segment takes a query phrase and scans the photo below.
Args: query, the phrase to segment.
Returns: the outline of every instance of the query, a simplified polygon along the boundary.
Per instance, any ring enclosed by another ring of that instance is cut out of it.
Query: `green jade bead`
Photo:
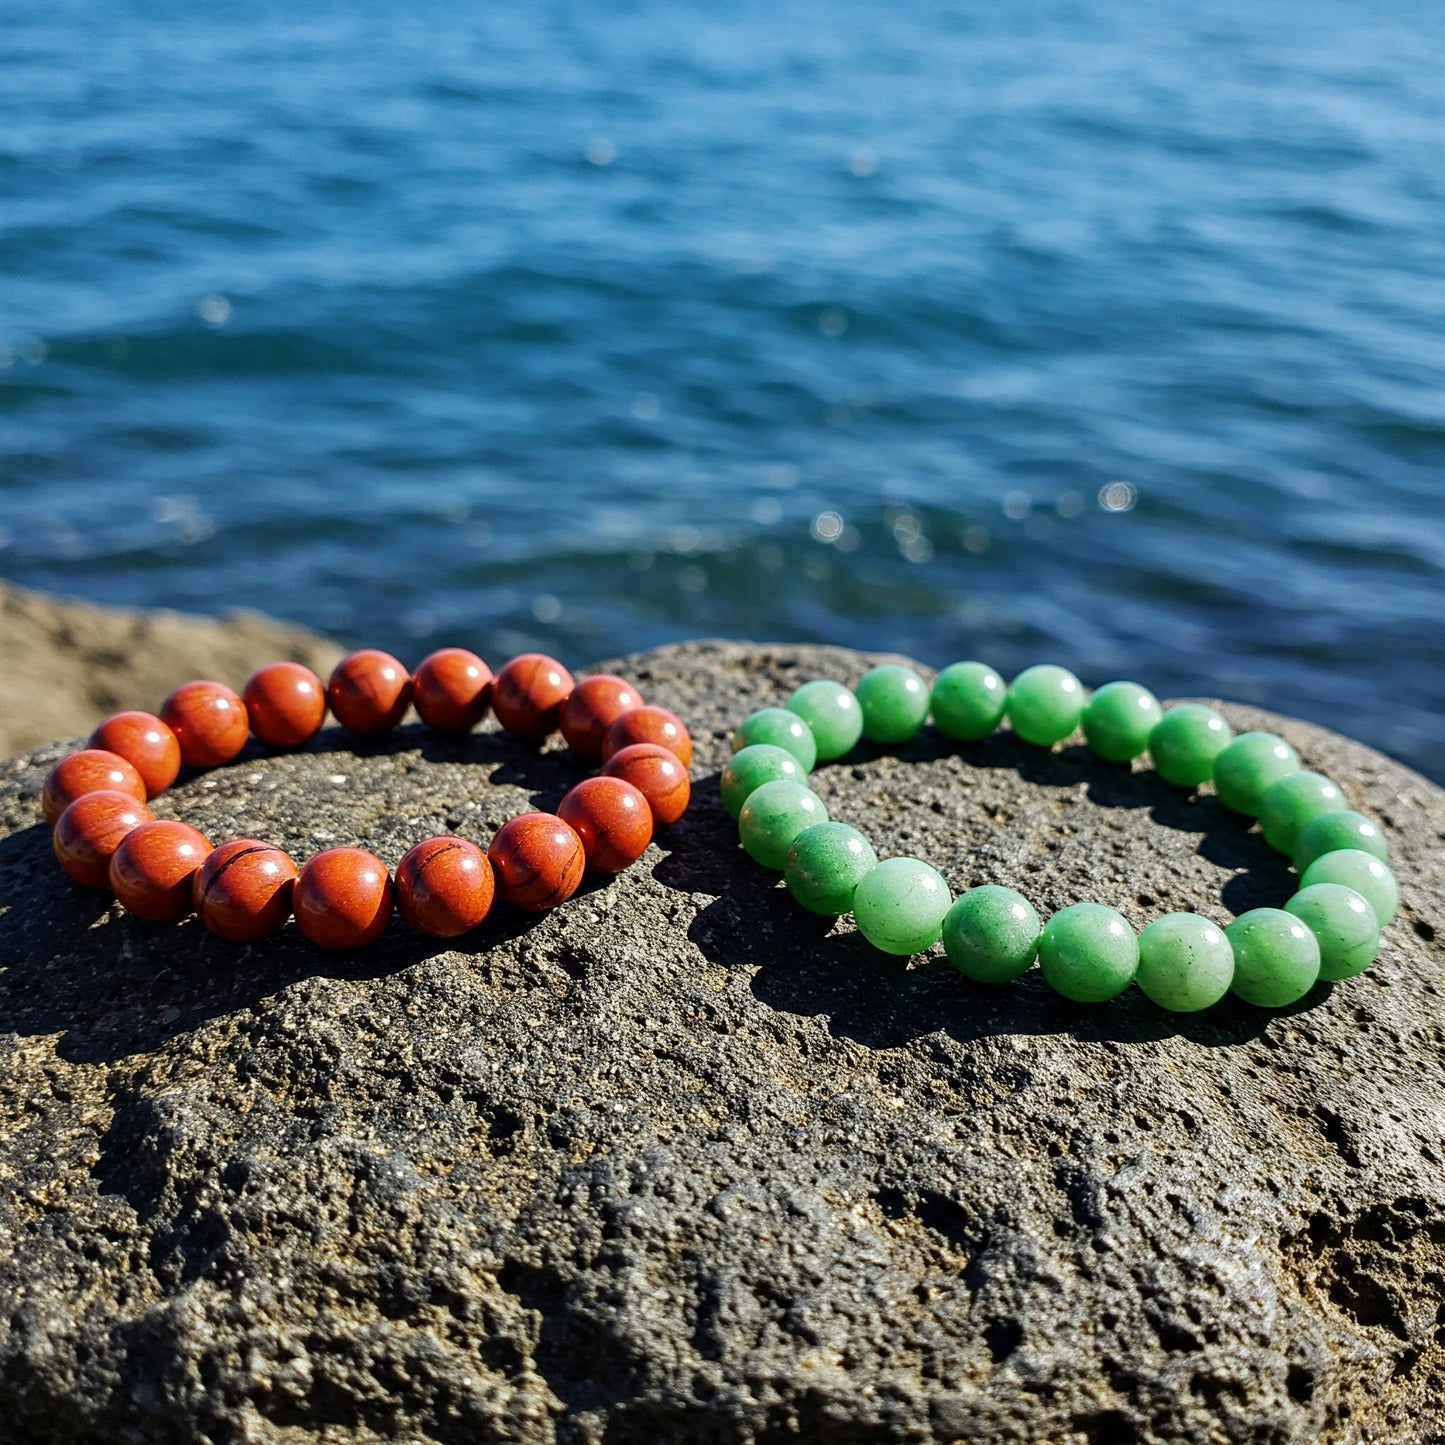
[[[1082,902],[1067,907],[1054,914],[1044,926],[1039,941],[1039,962],[1046,980],[1060,994],[1078,1003],[1104,1002],[1122,992],[1135,977],[1139,959],[1138,938],[1126,920],[1115,910],[1096,903]]]
[[[785,705],[808,725],[816,744],[818,761],[828,761],[844,756],[856,745],[862,734],[862,713],[857,699],[849,689],[831,680],[819,679],[804,684],[794,691]]]
[[[1006,712],[1014,732],[1026,742],[1041,747],[1049,747],[1069,736],[1077,727],[1085,706],[1085,693],[1082,685],[1072,673],[1060,666],[1043,664],[1028,668],[1015,679],[1008,690]]]
[[[1217,1003],[1229,990],[1234,974],[1234,952],[1223,930],[1198,914],[1178,912],[1164,915],[1148,925],[1139,935],[1139,960],[1136,982],[1148,998],[1161,1008],[1180,1013],[1196,1012]]]
[[[896,664],[885,664],[872,669],[860,679],[854,690],[861,713],[863,737],[880,744],[899,744],[910,740],[920,731],[928,715],[930,691],[924,679],[910,668]]]
[[[1316,883],[1300,890],[1284,906],[1285,910],[1305,924],[1316,938],[1320,953],[1320,979],[1336,981],[1352,977],[1369,967],[1377,955],[1380,941],[1380,927],[1372,907],[1367,900],[1353,889],[1335,883]]]
[[[1163,710],[1153,694],[1138,684],[1126,681],[1116,681],[1105,685],[1094,692],[1083,712],[1082,725],[1088,745],[1095,754],[1108,761],[1127,762],[1146,751],[1153,728],[1162,720]]]
[[[783,748],[796,757],[805,773],[811,773],[817,761],[817,746],[810,728],[796,713],[782,707],[771,707],[756,711],[745,718],[733,734],[731,747],[735,753],[750,745],[766,744]]]
[[[1212,776],[1216,760],[1232,740],[1232,730],[1224,718],[1214,710],[1202,704],[1182,704],[1168,710],[1150,735],[1148,749],[1155,771],[1168,782],[1176,786],[1195,788]]]
[[[964,975],[981,983],[1003,983],[1018,977],[1032,966],[1036,958],[1041,927],[1039,916],[1028,900],[1013,890],[996,885],[982,885],[962,893],[949,909],[943,921],[942,937],[948,961]]]
[[[1005,713],[1008,690],[1002,678],[995,670],[980,662],[963,661],[952,664],[939,673],[933,684],[930,703],[934,724],[942,734],[956,741],[977,741],[987,736],[997,728]]]
[[[939,939],[952,897],[943,875],[922,860],[897,856],[878,863],[859,883],[854,894],[853,913],[858,929],[876,949],[898,956],[909,956],[926,951]]]
[[[732,756],[720,776],[720,790],[723,802],[730,816],[736,819],[749,796],[767,782],[783,780],[807,785],[808,776],[795,755],[783,747],[761,743],[747,745]]]
[[[803,830],[793,842],[784,864],[784,875],[787,887],[794,900],[809,911],[825,915],[842,915],[852,910],[855,891],[862,878],[876,866],[878,861],[874,848],[863,834],[849,825],[837,822],[814,824]]]
[[[1260,908],[1241,915],[1223,930],[1234,951],[1235,967],[1231,990],[1248,1003],[1279,1009],[1303,998],[1317,981],[1320,971],[1320,946],[1306,923],[1282,909]]]
[[[1399,899],[1397,882],[1387,865],[1370,854],[1358,849],[1345,849],[1323,855],[1310,864],[1301,877],[1302,888],[1321,883],[1337,883],[1358,892],[1370,905],[1382,930],[1396,917]]]
[[[1302,874],[1316,859],[1334,851],[1353,849],[1369,853],[1383,862],[1388,859],[1388,847],[1377,825],[1362,814],[1348,809],[1317,815],[1300,829],[1292,853],[1293,866]]]
[[[1288,855],[1292,853],[1301,831],[1306,824],[1322,814],[1344,810],[1345,802],[1342,792],[1334,782],[1317,772],[1303,771],[1287,775],[1269,786],[1262,795],[1258,819],[1264,838],[1273,848]]]
[[[1216,792],[1222,803],[1233,812],[1252,817],[1258,816],[1262,793],[1274,782],[1300,770],[1300,761],[1294,749],[1279,736],[1261,732],[1247,732],[1234,738],[1214,761],[1213,779]]]
[[[744,848],[755,861],[775,871],[782,871],[792,844],[803,830],[815,824],[827,821],[827,812],[822,800],[806,786],[785,779],[766,782],[749,796],[739,815],[739,835]]]

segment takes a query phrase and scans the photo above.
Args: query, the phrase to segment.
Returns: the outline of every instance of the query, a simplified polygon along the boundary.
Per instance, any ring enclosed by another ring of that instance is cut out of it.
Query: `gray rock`
[[[692,723],[699,748],[694,808],[633,871],[535,921],[500,911],[460,950],[393,929],[363,957],[324,955],[293,933],[249,950],[129,919],[66,883],[50,857],[35,798],[58,745],[0,766],[0,1120],[0,1408],[14,1441],[774,1442],[1423,1441],[1445,1433],[1445,1072],[1439,986],[1445,793],[1383,757],[1319,729],[1228,706],[1236,725],[1276,727],[1387,827],[1405,902],[1374,969],[1278,1015],[1228,1003],[1194,1019],[1163,1015],[1134,990],[1100,1008],[1068,1006],[1032,978],[995,990],[967,984],[935,956],[906,967],[804,913],[738,852],[714,785],[732,723],[811,674],[854,679],[871,660],[843,650],[696,644],[615,663]],[[1067,748],[1048,755],[1003,737],[956,752],[929,740],[819,772],[818,791],[881,848],[927,856],[958,886],[1008,881],[1049,910],[1084,897],[1114,902],[1137,924],[1173,907],[1219,918],[1287,894],[1290,876],[1260,840],[1215,803]],[[452,744],[411,726],[378,745],[327,735],[317,749],[194,776],[161,802],[214,837],[258,832],[300,852],[360,841],[393,865],[412,840],[446,829],[482,836],[526,804],[553,805],[577,772],[568,757],[487,733]]]

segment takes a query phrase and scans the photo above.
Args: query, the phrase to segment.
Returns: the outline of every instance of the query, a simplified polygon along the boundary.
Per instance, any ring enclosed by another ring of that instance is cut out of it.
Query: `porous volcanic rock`
[[[694,807],[630,872],[537,919],[501,910],[456,949],[393,928],[359,957],[321,954],[293,931],[251,949],[127,918],[61,877],[38,819],[38,790],[59,745],[0,766],[0,1436],[16,1442],[668,1442],[1408,1442],[1445,1432],[1445,1075],[1440,986],[1445,793],[1376,753],[1316,728],[1229,706],[1235,725],[1276,727],[1386,827],[1405,902],[1373,969],[1276,1014],[1229,1002],[1197,1018],[1166,1016],[1133,990],[1106,1006],[1075,1007],[1051,995],[1036,975],[994,990],[963,981],[937,956],[903,964],[800,910],[738,851],[715,782],[733,722],[813,674],[852,680],[874,659],[836,649],[698,643],[610,663],[692,724],[698,745]],[[1290,876],[1257,836],[1216,804],[1070,746],[1045,754],[1004,735],[961,749],[931,739],[820,770],[816,785],[835,814],[865,826],[883,852],[921,853],[960,887],[993,880],[1020,885],[1046,911],[1085,897],[1116,903],[1136,925],[1174,907],[1216,917],[1285,897]],[[480,837],[526,805],[552,806],[579,771],[569,755],[485,731],[458,743],[410,726],[377,744],[327,732],[314,748],[190,777],[159,803],[213,836],[259,833],[301,853],[343,841],[368,845],[391,864],[420,836],[452,829]]]

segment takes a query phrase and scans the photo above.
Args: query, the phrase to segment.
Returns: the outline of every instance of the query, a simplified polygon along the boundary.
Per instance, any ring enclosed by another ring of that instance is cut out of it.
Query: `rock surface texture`
[[[393,928],[362,957],[324,955],[294,933],[253,949],[127,918],[62,878],[38,820],[41,781],[59,746],[0,766],[0,1416],[13,1442],[693,1442],[1418,1442],[1445,1438],[1445,1056],[1440,989],[1445,793],[1374,752],[1315,728],[1225,705],[1235,725],[1275,727],[1386,827],[1404,903],[1374,968],[1280,1016],[1229,1002],[1199,1018],[1169,1017],[1134,991],[1094,1008],[1065,1004],[1034,976],[993,990],[965,982],[937,956],[905,964],[806,914],[740,853],[715,788],[731,725],[812,675],[854,680],[874,659],[839,650],[698,643],[609,663],[690,722],[698,745],[693,809],[630,871],[535,919],[500,910],[457,949]],[[1049,755],[1006,736],[956,750],[926,736],[895,754],[871,751],[815,775],[834,816],[860,824],[880,848],[929,858],[957,888],[992,880],[1021,887],[1044,913],[1085,897],[1116,904],[1137,926],[1171,908],[1197,908],[1218,920],[1289,893],[1281,860],[1219,804],[1067,746]],[[211,835],[263,834],[297,853],[358,841],[389,863],[425,834],[456,830],[480,838],[527,805],[552,806],[580,771],[571,757],[486,731],[457,744],[410,726],[377,745],[328,731],[313,749],[189,777],[159,804]]]

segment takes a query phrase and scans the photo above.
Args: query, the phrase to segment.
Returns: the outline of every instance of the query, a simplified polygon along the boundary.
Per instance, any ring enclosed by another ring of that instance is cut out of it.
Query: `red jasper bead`
[[[123,792],[103,790],[84,794],[70,804],[60,816],[53,833],[53,847],[64,871],[75,881],[85,886],[101,889],[108,888],[110,859],[127,834],[143,823],[154,821],[154,815],[145,804]]]
[[[191,911],[193,904],[192,878],[212,849],[207,839],[195,829],[178,821],[160,820],[141,824],[124,836],[109,862],[109,884],[118,901],[129,911],[144,919],[160,922],[175,921]]]
[[[582,879],[586,862],[582,842],[574,830],[555,815],[534,811],[510,819],[493,835],[487,855],[496,875],[496,888],[509,903],[524,910],[540,912],[557,906],[574,894]]]
[[[652,743],[666,748],[677,756],[685,768],[691,765],[693,752],[692,743],[687,729],[678,717],[667,709],[653,705],[644,705],[625,712],[611,724],[603,738],[601,756],[605,761],[625,747],[640,743]]]
[[[109,751],[127,760],[142,777],[149,798],[162,792],[175,781],[181,767],[181,754],[178,741],[169,727],[154,715],[141,711],[125,711],[108,717],[95,730],[90,739],[90,747]]]
[[[413,701],[419,715],[425,723],[439,731],[468,732],[485,714],[490,705],[493,675],[487,664],[473,653],[462,648],[448,647],[432,653],[419,664],[412,678]]]
[[[303,664],[281,661],[260,668],[246,683],[243,696],[252,734],[265,745],[281,748],[295,747],[309,740],[320,729],[326,713],[326,692],[318,676]]]
[[[293,887],[299,871],[291,858],[281,849],[258,839],[240,838],[227,841],[211,851],[193,877],[192,902],[204,926],[215,935],[235,943],[253,943],[278,931],[290,916]]]
[[[582,842],[587,864],[602,872],[619,873],[638,859],[647,848],[653,834],[653,817],[647,800],[637,788],[619,777],[598,776],[583,780],[568,792],[559,805],[558,816],[574,830]]]
[[[69,755],[56,764],[46,778],[42,794],[42,805],[45,819],[52,827],[71,802],[87,793],[104,790],[122,792],[144,803],[147,798],[146,784],[135,767],[118,754],[102,749],[84,749]]]
[[[374,941],[385,930],[393,908],[393,886],[385,866],[373,854],[357,848],[339,847],[315,855],[302,867],[293,889],[292,908],[303,935],[322,947],[340,950],[360,948]]]
[[[582,757],[592,759],[601,758],[603,738],[610,725],[624,713],[642,704],[642,697],[634,686],[620,677],[604,674],[588,677],[577,683],[563,704],[559,716],[559,728],[568,745]]]
[[[394,727],[404,715],[411,700],[411,679],[402,664],[388,653],[374,649],[363,649],[347,655],[333,670],[327,687],[327,696],[332,712],[343,726],[359,734],[377,733]]]
[[[602,769],[604,775],[622,778],[638,789],[647,800],[656,823],[669,824],[681,817],[690,799],[690,779],[686,768],[674,753],[659,744],[637,743],[621,749],[605,762]]]
[[[494,896],[493,870],[485,854],[472,842],[452,835],[426,839],[409,850],[397,868],[395,883],[397,907],[406,923],[421,933],[442,938],[456,937],[477,926],[488,915]]]
[[[497,673],[492,690],[492,707],[499,724],[521,737],[544,737],[556,728],[562,703],[567,699],[574,686],[572,675],[555,659],[539,653],[526,653],[512,659]]]
[[[200,680],[184,683],[172,692],[162,707],[160,717],[176,736],[183,763],[194,768],[222,765],[234,758],[245,745],[250,729],[246,708],[240,697],[228,686],[217,681]]]

